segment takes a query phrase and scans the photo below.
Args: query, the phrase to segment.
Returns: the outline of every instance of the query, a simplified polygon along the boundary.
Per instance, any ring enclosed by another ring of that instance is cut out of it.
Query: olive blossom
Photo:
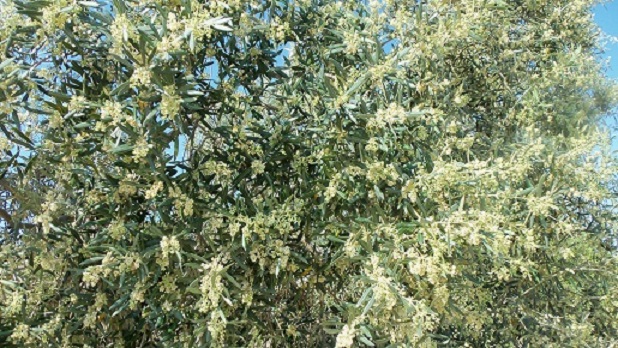
[[[342,1],[338,0],[242,1],[157,0],[31,1],[0,0],[0,344],[18,347],[367,347],[555,347],[610,346],[618,344],[618,262],[616,248],[616,163],[604,117],[618,104],[618,88],[605,75],[598,55],[604,38],[592,20],[593,0],[400,0]]]

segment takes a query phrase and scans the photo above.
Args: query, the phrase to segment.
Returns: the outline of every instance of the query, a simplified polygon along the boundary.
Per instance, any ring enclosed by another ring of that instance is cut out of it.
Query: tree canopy
[[[0,0],[0,279],[0,345],[24,347],[539,347],[609,346],[618,343],[618,260],[616,252],[616,159],[611,152],[610,133],[599,123],[618,102],[616,86],[606,77],[598,58],[601,47],[591,11],[593,0],[286,0],[92,0]]]

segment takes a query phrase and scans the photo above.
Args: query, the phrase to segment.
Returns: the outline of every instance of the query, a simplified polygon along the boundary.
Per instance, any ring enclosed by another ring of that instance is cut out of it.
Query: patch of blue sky
[[[600,57],[607,62],[607,69],[606,73],[608,77],[618,80],[618,1],[614,0],[597,5],[594,9],[595,20],[604,33],[603,36],[604,50]],[[607,117],[607,124],[612,130],[612,151],[618,151],[618,123],[616,119],[617,110]]]
[[[603,30],[605,38],[603,40],[605,44],[605,50],[601,56],[605,59],[609,59],[609,64],[607,73],[610,78],[618,79],[618,1],[613,1],[598,5],[594,9],[595,20],[602,30]]]

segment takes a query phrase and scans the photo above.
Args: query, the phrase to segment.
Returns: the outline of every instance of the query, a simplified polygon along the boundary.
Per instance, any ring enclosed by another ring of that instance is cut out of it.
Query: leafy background
[[[616,159],[610,156],[609,133],[595,124],[616,105],[616,88],[596,63],[596,26],[589,15],[593,1],[308,1],[53,1],[2,1],[0,99],[4,209],[1,254],[0,333],[4,344],[15,346],[355,346],[607,346],[616,343],[618,302],[615,242]]]

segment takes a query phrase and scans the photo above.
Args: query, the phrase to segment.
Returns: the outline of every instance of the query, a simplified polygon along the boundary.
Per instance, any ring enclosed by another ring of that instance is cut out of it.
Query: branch
[[[4,219],[8,224],[9,227],[12,227],[13,224],[11,215],[5,210],[1,208],[0,209],[0,218]]]
[[[0,218],[4,219],[6,221],[9,228],[19,229],[22,228],[28,229],[37,227],[39,225],[30,223],[22,222],[17,222],[15,225],[13,222],[13,217],[5,210],[1,208],[0,209]]]
[[[11,193],[12,195],[14,192],[8,181],[5,179],[0,179],[0,188],[2,188]]]

